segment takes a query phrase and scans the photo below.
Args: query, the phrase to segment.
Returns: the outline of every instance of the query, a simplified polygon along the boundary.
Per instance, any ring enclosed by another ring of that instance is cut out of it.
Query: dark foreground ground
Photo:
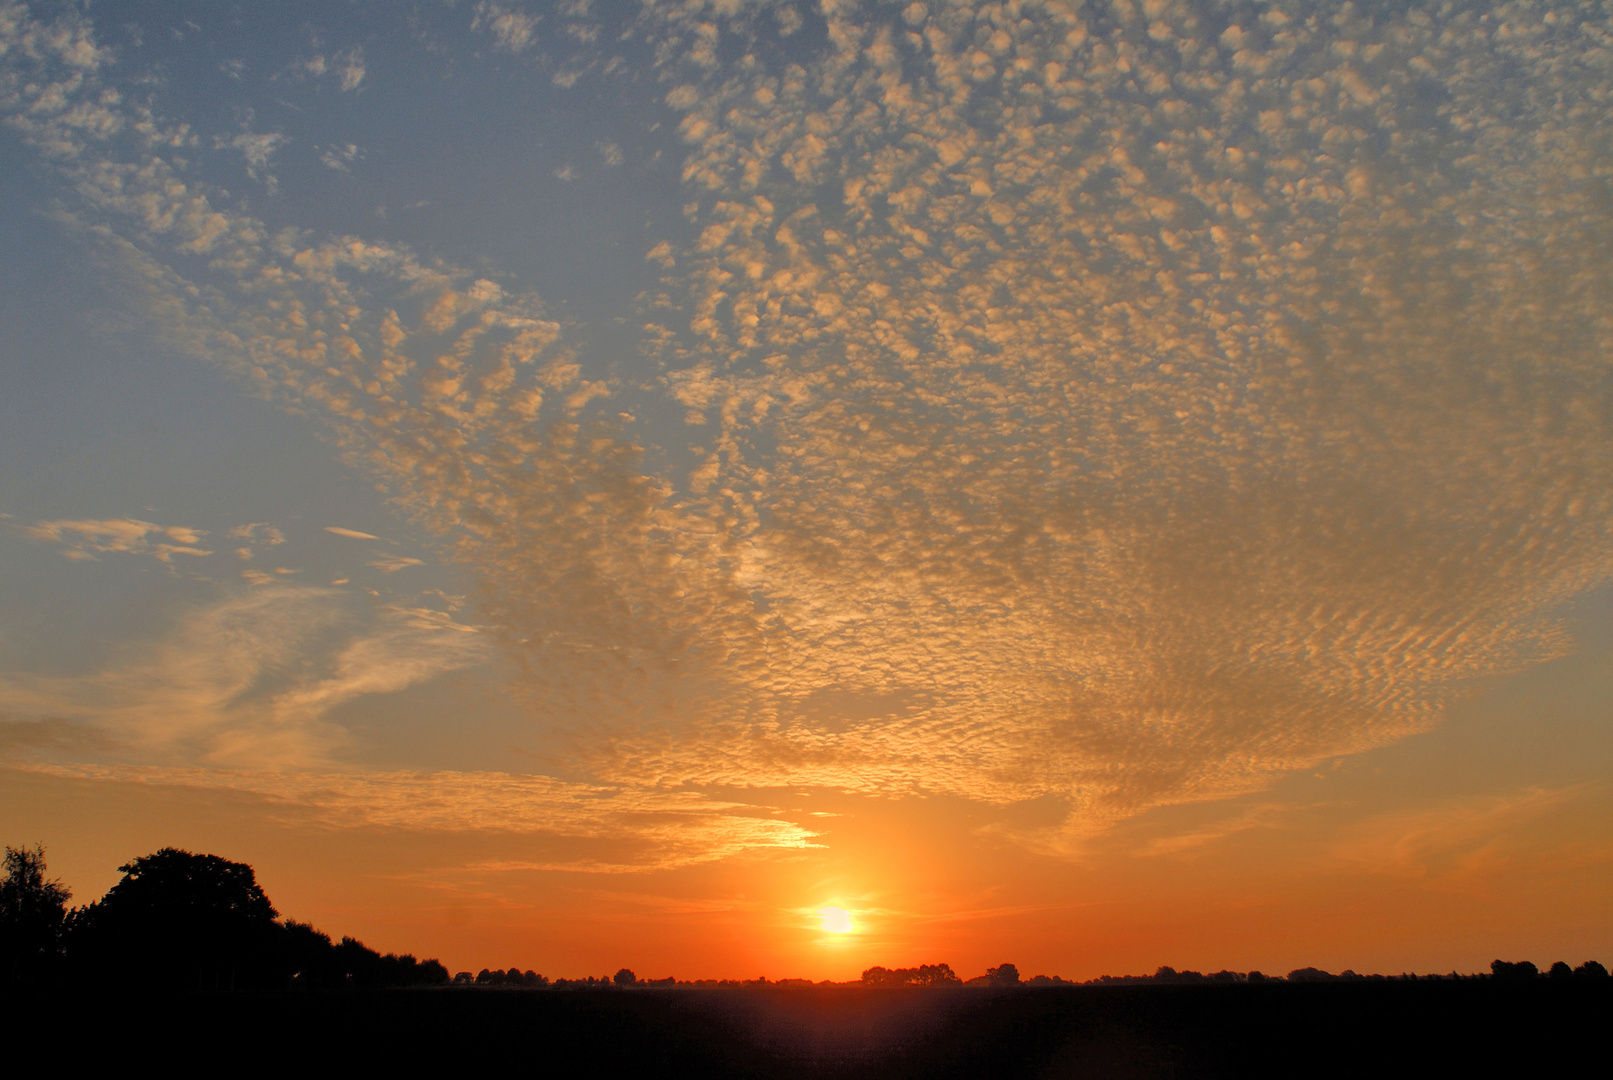
[[[787,988],[567,992],[465,989],[218,994],[175,997],[102,993],[34,995],[4,1001],[3,1026],[8,1059],[29,1044],[58,1067],[149,1065],[185,1074],[345,1071],[368,1075],[379,1069],[513,1070],[523,1076],[881,1077],[1147,1077],[1428,1075],[1580,1072],[1607,1075],[1613,1019],[1613,981],[1539,981],[1518,985],[1490,981],[918,990]]]

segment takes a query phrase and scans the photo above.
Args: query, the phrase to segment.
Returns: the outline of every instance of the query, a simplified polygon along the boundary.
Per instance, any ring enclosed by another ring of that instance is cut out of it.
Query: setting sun
[[[856,928],[849,912],[839,907],[825,907],[818,910],[821,920],[820,929],[826,932],[840,934],[853,932]]]

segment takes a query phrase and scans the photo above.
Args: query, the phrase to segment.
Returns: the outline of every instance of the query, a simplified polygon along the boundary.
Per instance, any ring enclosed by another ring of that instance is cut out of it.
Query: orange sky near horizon
[[[600,976],[626,965],[643,977],[856,979],[866,967],[948,962],[966,979],[1007,960],[1023,972],[1077,979],[1152,972],[1156,968],[1285,972],[1301,966],[1388,973],[1485,970],[1496,957],[1575,962],[1607,955],[1613,809],[1600,776],[1610,748],[1602,705],[1613,686],[1613,648],[1557,664],[1472,701],[1440,731],[1225,804],[1178,806],[1131,823],[1073,856],[1035,855],[977,825],[979,813],[967,805],[774,792],[781,802],[843,816],[818,820],[821,848],[646,873],[598,874],[521,868],[526,840],[496,833],[337,829],[307,821],[294,807],[215,791],[12,773],[0,793],[0,818],[24,835],[45,837],[51,866],[86,903],[114,883],[119,862],[170,843],[250,862],[281,913],[384,950],[439,957],[452,971],[514,966],[556,977]],[[846,907],[858,925],[852,934],[823,933],[819,907]],[[1521,788],[1497,791],[1497,777],[1527,780]],[[1578,775],[1559,770],[1563,756],[1579,760]]]

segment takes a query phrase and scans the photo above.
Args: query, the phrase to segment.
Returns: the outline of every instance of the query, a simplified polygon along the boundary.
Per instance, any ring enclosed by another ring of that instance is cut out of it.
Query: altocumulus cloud
[[[176,168],[181,125],[122,103],[111,62],[80,15],[43,22],[13,3],[0,21],[5,119],[72,187],[71,223],[118,256],[166,333],[288,405],[316,412],[485,585],[481,617],[524,659],[546,714],[576,727],[591,771],[610,786],[823,785],[863,792],[935,791],[995,802],[1051,796],[1068,800],[1070,836],[1158,804],[1250,791],[1278,772],[1426,729],[1467,679],[1513,670],[1563,650],[1551,610],[1613,572],[1608,293],[1610,25],[1606,10],[1564,4],[1418,6],[1380,13],[1352,5],[1123,3],[824,4],[808,28],[795,7],[691,4],[646,12],[632,31],[653,41],[667,110],[680,126],[694,241],[653,249],[666,276],[640,303],[647,341],[668,373],[651,386],[591,378],[538,300],[384,242],[271,230]],[[511,8],[482,3],[470,18],[504,50],[526,49],[538,24]],[[678,452],[651,453],[621,417],[662,408],[684,419]],[[748,60],[719,62],[723,40]]]
[[[205,531],[182,526],[164,526],[129,517],[103,520],[62,520],[39,522],[23,530],[33,539],[61,544],[64,557],[78,560],[95,560],[99,554],[114,553],[147,555],[170,566],[174,555],[201,557],[212,555],[212,551],[200,547]]]

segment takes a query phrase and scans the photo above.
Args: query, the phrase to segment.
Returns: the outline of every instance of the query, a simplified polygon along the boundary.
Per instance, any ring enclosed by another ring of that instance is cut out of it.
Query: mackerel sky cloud
[[[570,838],[497,865],[647,871],[834,848],[836,832],[778,792],[966,808],[940,831],[995,837],[1027,858],[1082,861],[1175,807],[1226,806],[1234,822],[1136,841],[1160,858],[1277,827],[1288,779],[1422,743],[1478,692],[1582,654],[1581,616],[1613,579],[1613,334],[1609,290],[1613,21],[1599,4],[1008,3],[419,4],[406,21],[367,5],[258,33],[154,12],[140,27],[72,6],[0,5],[0,107],[8,155],[35,178],[37,215],[102,283],[101,318],[327,440],[325,457],[375,495],[345,507],[174,499],[154,525],[109,497],[4,506],[63,579],[114,552],[151,556],[175,571],[157,640],[123,642],[86,681],[14,665],[0,686],[14,723],[63,718],[114,737],[18,761],[41,777],[242,792],[304,808],[327,827],[440,828],[412,804],[453,805],[452,827]],[[1396,866],[1519,805],[1541,820],[1599,792],[1565,775],[1463,796],[1460,829],[1425,807],[1391,855],[1367,854],[1379,817],[1336,842],[1342,863]],[[386,742],[431,727],[503,747],[474,768]],[[498,706],[433,705],[453,678],[475,680]],[[402,720],[375,736],[359,720],[385,702]]]

